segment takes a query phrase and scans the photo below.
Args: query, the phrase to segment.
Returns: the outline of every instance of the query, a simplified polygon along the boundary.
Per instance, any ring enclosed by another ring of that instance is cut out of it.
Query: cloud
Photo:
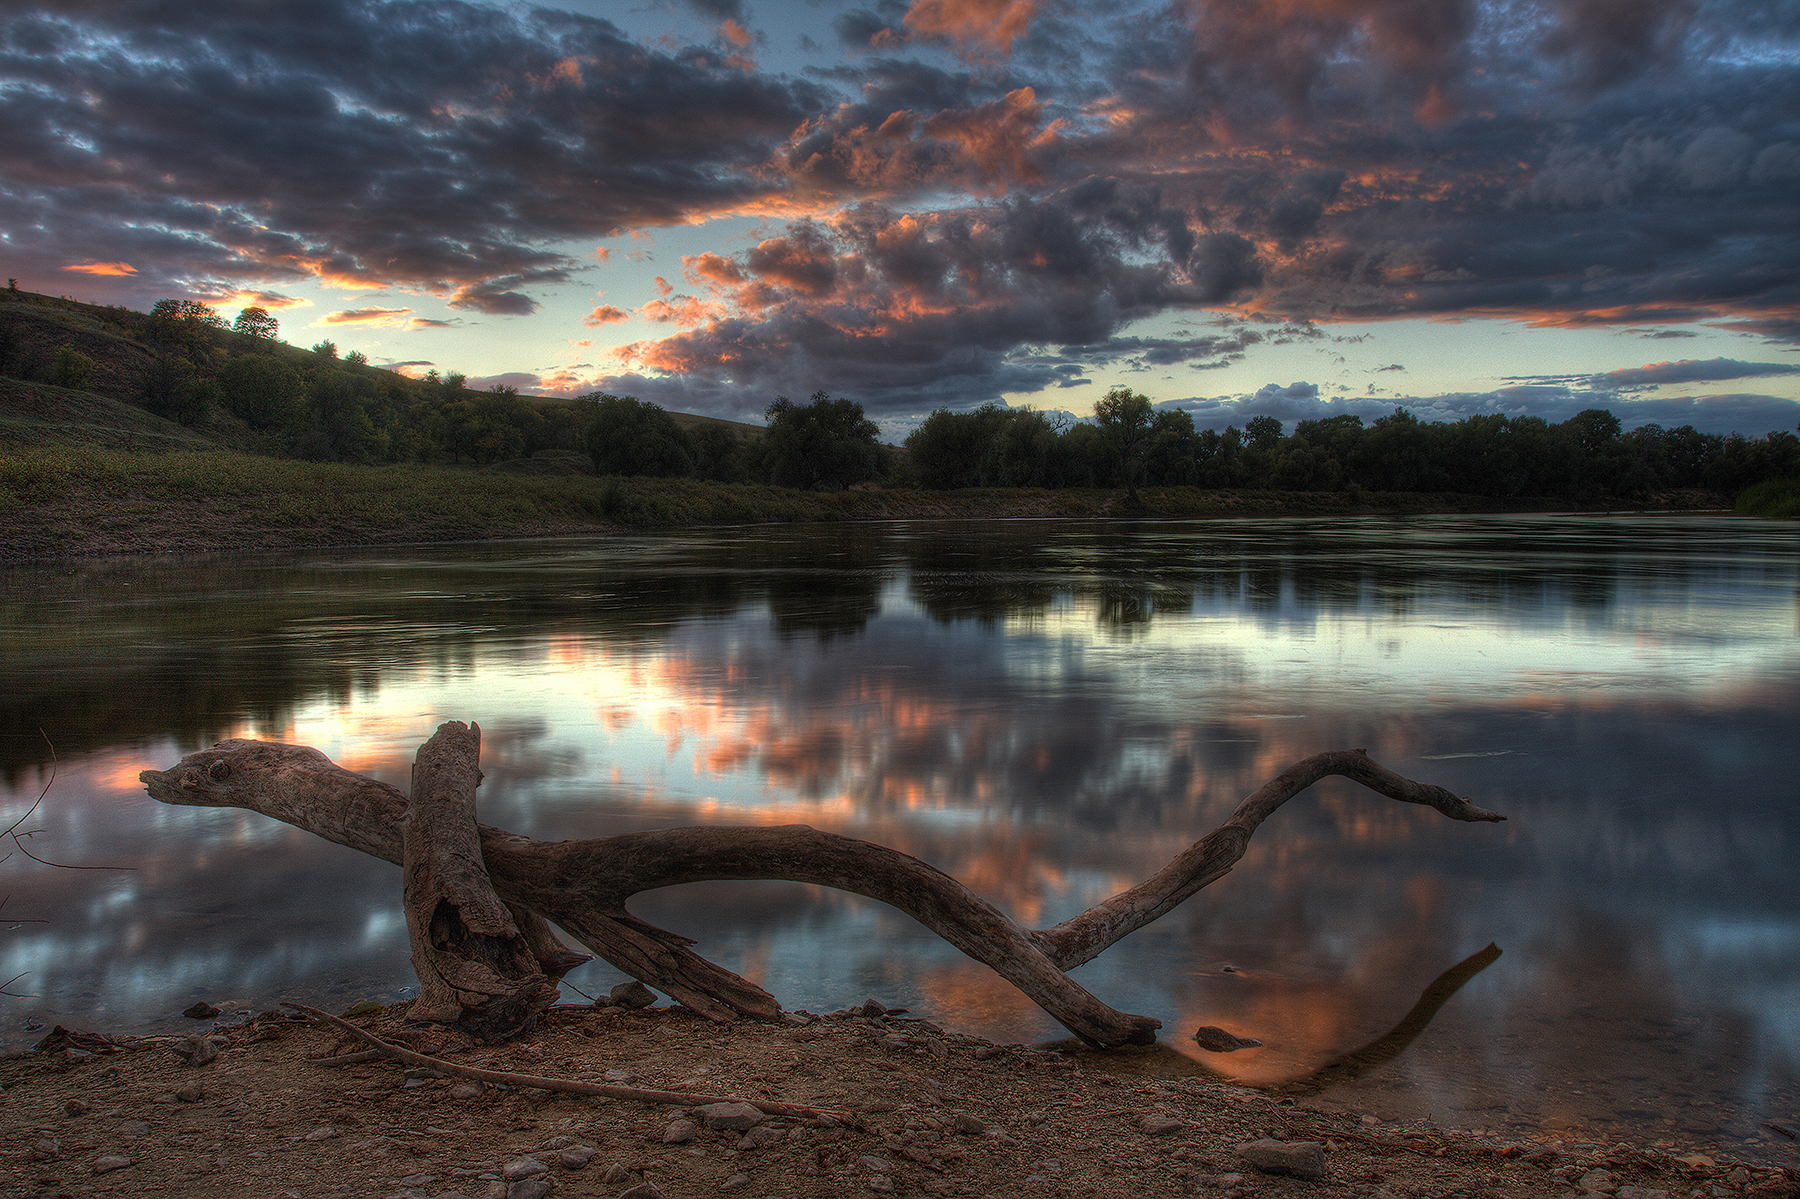
[[[1687,360],[1650,364],[1633,368],[1622,368],[1589,378],[1593,386],[1633,389],[1664,385],[1800,374],[1800,365],[1745,362],[1722,358],[1708,360]]]
[[[1250,419],[1265,415],[1281,420],[1290,434],[1298,422],[1353,414],[1368,425],[1402,407],[1423,421],[1455,423],[1477,415],[1536,416],[1556,425],[1592,408],[1610,409],[1627,430],[1654,423],[1669,429],[1688,425],[1707,433],[1791,430],[1800,422],[1800,401],[1758,394],[1721,394],[1666,398],[1634,399],[1577,385],[1535,384],[1506,387],[1491,391],[1403,397],[1349,396],[1325,399],[1316,385],[1302,382],[1284,386],[1269,384],[1250,395],[1187,399],[1163,405],[1188,411],[1197,428],[1222,430],[1228,426],[1244,427]]]
[[[540,376],[534,373],[514,371],[490,376],[478,376],[465,379],[465,387],[471,390],[485,391],[498,387],[509,387],[523,393],[533,392],[541,386]]]
[[[413,310],[409,308],[366,307],[361,309],[343,310],[326,313],[315,322],[315,326],[350,325],[368,325],[375,326],[404,325]]]
[[[696,213],[734,208],[779,186],[755,171],[761,160],[824,102],[816,84],[756,75],[700,53],[647,51],[604,21],[543,9],[515,11],[435,0],[394,6],[349,0],[321,8],[257,10],[198,0],[183,6],[77,4],[0,18],[0,226],[10,233],[9,251],[29,273],[58,269],[60,246],[91,246],[96,260],[135,263],[143,296],[222,280],[284,282],[305,279],[429,291],[484,314],[527,314],[538,303],[529,288],[558,284],[574,264],[550,242],[690,219]]]
[[[136,268],[125,262],[99,262],[97,263],[75,264],[63,266],[62,270],[105,276],[131,276],[137,273]]]
[[[904,25],[916,35],[943,38],[960,44],[977,53],[1008,52],[1016,40],[1026,32],[1037,9],[1035,0],[914,0],[903,18]]]
[[[1106,370],[1208,369],[1323,325],[1402,318],[1503,319],[1542,328],[1616,327],[1655,338],[1700,325],[1800,345],[1800,143],[1788,114],[1800,110],[1800,23],[1780,6],[1693,0],[1194,0],[1071,6],[1016,0],[875,0],[834,17],[842,47],[801,74],[764,72],[738,54],[759,41],[742,0],[689,0],[709,24],[705,45],[644,44],[605,21],[551,9],[431,0],[248,10],[224,0],[119,4],[80,1],[0,16],[0,233],[20,283],[66,279],[69,255],[112,300],[387,287],[437,297],[468,317],[621,324],[625,309],[544,302],[584,283],[595,241],[732,214],[762,220],[754,244],[684,245],[684,296],[665,281],[645,315],[667,326],[621,349],[616,379],[740,412],[821,387],[862,400],[883,418],[1087,383]],[[1543,403],[1626,393],[1656,383],[1645,367],[1599,379],[1538,380],[1444,405]],[[1147,317],[1222,312],[1255,326],[1261,341],[1210,326],[1181,336],[1134,337],[1132,324]],[[1688,386],[1755,375],[1663,380]],[[1754,402],[1720,400],[1751,419]]]

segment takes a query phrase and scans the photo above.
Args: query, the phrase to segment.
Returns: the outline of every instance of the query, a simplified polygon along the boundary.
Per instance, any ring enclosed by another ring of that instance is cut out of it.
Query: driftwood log
[[[540,842],[486,826],[476,826],[481,861],[495,894],[533,926],[531,955],[551,980],[581,957],[560,944],[542,922],[551,921],[617,968],[712,1020],[777,1017],[781,1005],[760,987],[692,952],[692,940],[644,923],[626,911],[625,902],[639,891],[693,881],[775,879],[817,884],[868,896],[895,906],[1004,977],[1083,1041],[1100,1048],[1153,1042],[1161,1021],[1114,1010],[1065,974],[1226,874],[1243,855],[1257,826],[1285,802],[1327,775],[1344,776],[1394,800],[1430,806],[1454,820],[1504,820],[1441,787],[1409,780],[1378,765],[1359,749],[1316,754],[1288,768],[1244,800],[1219,828],[1204,836],[1147,880],[1050,929],[1028,930],[950,876],[903,852],[803,826],[679,828],[576,841]],[[162,771],[146,770],[138,776],[156,800],[182,805],[247,808],[396,864],[404,862],[409,799],[389,784],[341,769],[315,748],[230,739]]]
[[[498,1041],[529,1030],[561,994],[552,979],[591,958],[562,947],[541,919],[525,910],[516,915],[494,892],[485,867],[475,817],[476,791],[479,781],[480,726],[448,721],[419,749],[412,774],[411,797],[402,832],[403,900],[419,994],[409,1008],[408,1019],[421,1022],[455,1023],[480,1040]]]

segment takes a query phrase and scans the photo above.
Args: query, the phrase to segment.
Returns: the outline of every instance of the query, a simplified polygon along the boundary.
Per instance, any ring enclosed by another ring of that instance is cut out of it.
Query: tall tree
[[[798,405],[781,396],[766,410],[767,432],[760,447],[761,461],[772,484],[797,488],[841,490],[856,482],[874,480],[880,468],[879,428],[864,416],[862,405],[818,391],[807,405]]]
[[[1138,503],[1138,486],[1154,425],[1154,412],[1149,398],[1121,387],[1113,389],[1095,404],[1095,422],[1104,435],[1120,480],[1127,487],[1127,503]]]

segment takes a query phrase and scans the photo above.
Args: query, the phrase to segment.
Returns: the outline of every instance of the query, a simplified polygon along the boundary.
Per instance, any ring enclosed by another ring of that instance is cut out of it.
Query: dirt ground
[[[335,1028],[272,1012],[215,1032],[213,1060],[193,1066],[194,1039],[142,1038],[117,1051],[81,1040],[0,1061],[0,1193],[9,1196],[159,1195],[541,1199],[545,1196],[781,1197],[880,1195],[1165,1197],[1170,1196],[1581,1196],[1800,1196],[1797,1171],[1738,1163],[1702,1147],[1545,1140],[1499,1141],[1310,1106],[1229,1084],[1165,1047],[1100,1053],[998,1046],[898,1014],[790,1015],[785,1023],[711,1024],[680,1009],[555,1008],[529,1038],[500,1047],[460,1047],[435,1030],[406,1030],[400,1006],[355,1017],[355,1024],[462,1066],[738,1100],[776,1100],[819,1110],[797,1116],[560,1094],[532,1087],[483,1084],[382,1058],[331,1067],[308,1060],[367,1048]]]

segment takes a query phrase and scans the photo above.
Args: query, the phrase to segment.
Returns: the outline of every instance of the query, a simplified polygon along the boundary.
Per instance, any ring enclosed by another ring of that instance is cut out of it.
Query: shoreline
[[[1145,488],[1140,505],[1127,509],[1123,493],[1088,489],[1028,490],[798,492],[755,485],[660,479],[597,479],[590,476],[534,476],[442,468],[360,467],[264,460],[249,474],[234,471],[246,458],[208,454],[172,455],[174,468],[152,472],[136,455],[109,461],[104,454],[92,461],[69,460],[33,470],[0,471],[0,565],[125,556],[446,545],[551,538],[651,534],[708,527],[926,520],[1113,520],[1382,517],[1532,514],[1730,514],[1725,496],[1679,492],[1640,506],[1583,504],[1559,498],[1500,501],[1467,495],[1204,491],[1196,488]]]
[[[503,1046],[467,1046],[437,1026],[405,1026],[400,1005],[352,1017],[365,1030],[452,1064],[543,1077],[807,1106],[816,1114],[719,1114],[702,1105],[574,1096],[522,1085],[495,1086],[379,1058],[322,1066],[317,1059],[366,1047],[332,1028],[271,1012],[213,1032],[214,1058],[194,1066],[196,1036],[147,1038],[126,1048],[87,1041],[0,1061],[5,1108],[0,1178],[18,1195],[183,1193],[325,1195],[349,1193],[428,1199],[560,1195],[693,1197],[895,1195],[1214,1196],[1557,1196],[1613,1192],[1625,1199],[1705,1195],[1793,1199],[1800,1191],[1791,1142],[1758,1162],[1701,1145],[1588,1137],[1582,1129],[1453,1131],[1242,1087],[1162,1047],[1107,1052],[1003,1045],[951,1032],[872,1003],[842,1012],[718,1026],[677,1008],[557,1007],[529,1037]],[[532,1178],[552,1185],[519,1191]]]

